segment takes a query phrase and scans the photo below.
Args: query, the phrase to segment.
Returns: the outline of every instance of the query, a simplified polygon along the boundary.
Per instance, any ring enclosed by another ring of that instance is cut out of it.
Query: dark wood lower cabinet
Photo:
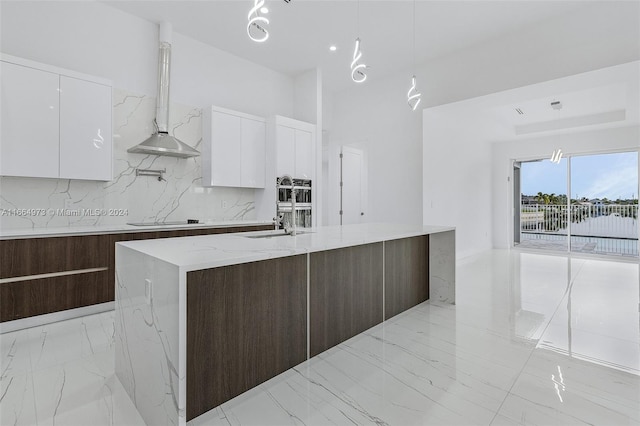
[[[79,270],[106,266],[105,259],[106,252],[109,248],[110,235],[96,235],[40,238],[0,240],[0,278],[6,278],[59,272],[71,270]]]
[[[306,360],[307,331],[306,315],[307,303],[307,286],[306,255],[294,256],[191,272],[187,274],[187,421],[250,389]]]
[[[385,319],[390,318],[412,307],[429,299],[429,237],[424,235],[416,237],[387,241],[385,243]]]
[[[114,300],[114,290],[113,281],[108,270],[102,271],[15,282],[0,284],[0,316],[2,321],[6,321],[24,318],[51,312],[55,312],[98,303],[102,303]]]
[[[309,290],[310,308],[310,356],[314,356],[378,324],[383,321],[382,298],[383,274],[383,243],[376,243],[333,250],[310,253],[310,286]]]
[[[246,226],[159,231],[94,235],[0,240],[0,279],[101,268],[106,268],[105,271],[33,279],[22,281],[0,283],[0,322],[8,321],[75,308],[113,301],[115,285],[115,242],[124,241],[202,235],[267,230],[273,229],[273,225]]]

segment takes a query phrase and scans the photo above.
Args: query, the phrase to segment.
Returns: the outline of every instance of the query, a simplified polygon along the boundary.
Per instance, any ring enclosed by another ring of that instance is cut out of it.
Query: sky
[[[634,198],[638,198],[638,154],[634,152],[571,157],[571,197],[575,199],[585,197],[589,199],[598,198],[607,198],[611,200]],[[561,194],[567,194],[567,159],[563,158],[559,164],[551,163],[549,159],[537,162],[530,162],[522,163],[521,176],[521,192],[526,195],[535,195],[539,192]]]

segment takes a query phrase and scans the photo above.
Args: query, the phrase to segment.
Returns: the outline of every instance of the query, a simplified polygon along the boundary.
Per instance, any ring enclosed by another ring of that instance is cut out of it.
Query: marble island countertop
[[[300,229],[299,235],[294,236],[284,235],[284,231],[265,231],[236,234],[224,234],[152,240],[122,242],[118,244],[178,267],[184,272],[211,268],[307,253],[392,240],[455,230],[455,227],[411,225],[380,223],[363,224]]]
[[[20,228],[12,229],[0,229],[0,240],[7,239],[32,238],[64,236],[87,235],[154,231],[188,229],[246,226],[268,225],[274,222],[267,220],[259,220],[202,220],[198,223],[181,223],[158,224],[139,226],[127,224],[115,224],[105,225],[83,226],[51,227]]]

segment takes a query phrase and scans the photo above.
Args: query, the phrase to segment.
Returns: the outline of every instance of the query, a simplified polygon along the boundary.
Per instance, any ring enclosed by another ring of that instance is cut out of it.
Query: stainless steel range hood
[[[160,155],[187,158],[201,155],[198,151],[176,138],[168,134],[170,87],[171,47],[171,25],[164,22],[160,24],[159,37],[160,44],[159,51],[158,92],[156,110],[156,118],[155,122],[157,127],[156,132],[143,142],[127,150],[127,152],[132,153]]]

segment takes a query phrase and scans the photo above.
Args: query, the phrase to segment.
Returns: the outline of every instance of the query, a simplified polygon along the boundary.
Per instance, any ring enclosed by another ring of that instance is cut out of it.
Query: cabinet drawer
[[[0,278],[6,278],[94,268],[109,266],[109,235],[94,235],[92,236],[82,236],[24,239],[6,240],[0,241]]]
[[[95,272],[46,278],[0,284],[0,322],[8,321],[90,305],[114,301],[114,292],[113,279],[108,270]]]

